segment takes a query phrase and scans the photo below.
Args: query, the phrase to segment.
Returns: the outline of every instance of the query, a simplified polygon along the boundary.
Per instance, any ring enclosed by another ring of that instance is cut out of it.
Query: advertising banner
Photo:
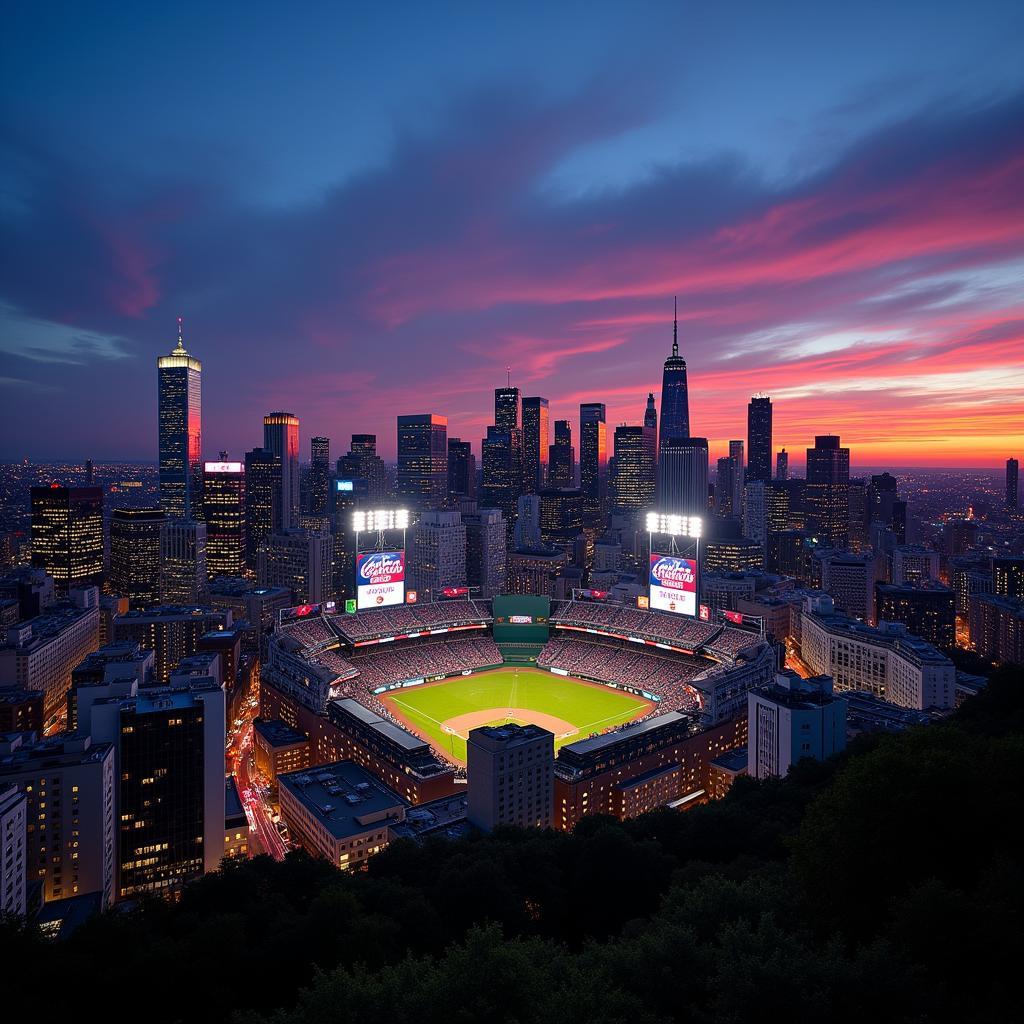
[[[405,599],[404,587],[405,571],[405,551],[368,552],[358,555],[356,568],[357,604],[359,610],[378,607],[403,604]]]
[[[696,560],[669,555],[651,553],[650,558],[650,608],[691,616],[697,615],[697,565]]]

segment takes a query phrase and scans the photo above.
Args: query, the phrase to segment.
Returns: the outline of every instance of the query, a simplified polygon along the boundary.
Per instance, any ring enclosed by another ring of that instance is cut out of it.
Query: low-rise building
[[[351,762],[341,761],[279,776],[279,796],[281,816],[288,826],[292,840],[314,856],[322,857],[343,870],[362,869],[371,857],[387,847],[389,840],[389,827],[405,820],[407,803],[368,772]]]
[[[801,620],[801,657],[812,672],[832,676],[837,692],[867,690],[898,706],[921,710],[930,708],[945,709],[953,707],[955,696],[955,668],[951,660],[934,646],[908,633],[904,625],[886,622],[876,628],[837,613],[830,598],[807,598]]]
[[[803,679],[793,672],[779,673],[770,686],[751,691],[748,695],[748,726],[747,771],[750,776],[760,779],[785,776],[793,765],[806,758],[822,761],[846,748],[846,705],[844,700],[835,696],[831,677],[825,676]]]
[[[253,746],[256,768],[270,782],[272,791],[276,792],[278,775],[302,770],[310,767],[309,741],[308,736],[279,719],[269,720],[257,718],[253,724]]]
[[[234,776],[227,776],[225,783],[224,857],[228,859],[246,859],[249,854],[249,822],[240,798]]]
[[[468,820],[476,827],[488,831],[500,825],[547,828],[551,826],[553,794],[554,734],[538,726],[510,724],[483,727],[470,730],[467,742]]]

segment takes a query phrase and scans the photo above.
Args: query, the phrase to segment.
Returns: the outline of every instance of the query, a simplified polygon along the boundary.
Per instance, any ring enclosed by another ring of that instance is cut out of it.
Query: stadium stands
[[[553,608],[551,618],[552,625],[566,624],[586,628],[596,628],[679,645],[694,651],[705,645],[723,629],[720,625],[708,623],[682,616],[606,603],[571,600]]]
[[[337,636],[331,628],[327,619],[319,615],[298,619],[283,624],[279,629],[282,634],[296,641],[305,651],[312,651],[326,644],[336,644]]]
[[[441,627],[489,623],[492,618],[485,603],[468,599],[366,610],[354,615],[338,614],[330,620],[339,636],[351,643],[357,643],[376,638]]]
[[[478,669],[502,663],[501,653],[489,637],[476,637],[469,639],[439,639],[435,641],[417,642],[396,649],[389,645],[384,649],[375,647],[370,651],[352,656],[351,662],[360,672],[359,682],[369,691],[404,680],[454,674],[469,669]]]
[[[708,669],[709,663],[653,653],[650,648],[640,648],[628,643],[560,637],[547,643],[538,659],[539,667],[560,669],[572,675],[605,683],[625,684],[659,697],[659,714],[669,710],[700,711],[700,700],[688,683]]]

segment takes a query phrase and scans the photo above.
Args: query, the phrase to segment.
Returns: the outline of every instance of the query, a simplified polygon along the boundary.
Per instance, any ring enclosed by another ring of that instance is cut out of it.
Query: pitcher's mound
[[[507,723],[526,724],[534,724],[551,732],[559,739],[579,733],[577,727],[566,721],[555,716],[524,708],[505,708],[497,707],[454,716],[441,723],[443,731],[454,734],[463,739],[468,738],[469,730],[486,725],[499,725]]]

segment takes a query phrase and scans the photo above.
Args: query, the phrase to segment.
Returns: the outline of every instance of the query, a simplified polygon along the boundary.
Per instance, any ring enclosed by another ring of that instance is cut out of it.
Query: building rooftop
[[[404,821],[391,826],[392,837],[421,841],[427,837],[441,837],[449,839],[462,838],[472,830],[466,819],[468,803],[468,795],[464,792],[416,805],[408,810]]]
[[[628,723],[615,731],[594,736],[560,747],[560,753],[564,751],[583,756],[624,741],[638,737],[669,725],[691,721],[690,716],[677,711],[672,711],[633,725]]]
[[[39,738],[34,732],[22,733],[7,733],[0,736],[0,775],[20,773],[26,770],[48,769],[102,762],[113,750],[111,743],[94,744],[88,736],[73,734]]]
[[[873,627],[867,624],[838,613],[812,613],[812,618],[823,624],[830,633],[841,635],[871,643],[887,646],[922,663],[938,664],[951,663],[949,658],[933,645],[920,638],[908,633],[905,627],[897,623],[883,623],[878,627]]]
[[[859,732],[883,731],[894,732],[902,731],[914,726],[929,724],[932,720],[930,715],[925,712],[901,707],[886,701],[869,691],[847,691],[842,695],[847,704],[847,723],[849,728]]]
[[[308,738],[305,733],[293,728],[281,719],[266,719],[256,718],[253,723],[254,730],[268,747],[284,747],[307,742]]]
[[[40,615],[7,628],[6,641],[1,647],[29,650],[59,635],[70,626],[84,617],[95,612],[95,608],[83,608],[67,603],[61,603],[50,607]]]
[[[343,839],[362,833],[374,825],[386,823],[388,819],[403,820],[408,803],[355,763],[348,761],[342,761],[278,775],[279,789],[287,792],[303,805],[334,838]]]
[[[723,770],[736,773],[745,772],[747,768],[747,747],[741,747],[726,752],[720,755],[711,761],[711,765]]]
[[[248,820],[239,795],[235,778],[229,775],[225,779],[225,829],[248,825]]]
[[[495,748],[535,741],[549,737],[553,740],[554,734],[534,724],[520,725],[513,722],[496,726],[483,726],[470,730],[468,742]]]
[[[333,703],[352,717],[386,737],[390,741],[408,751],[416,750],[430,746],[426,742],[351,698],[336,699]]]

